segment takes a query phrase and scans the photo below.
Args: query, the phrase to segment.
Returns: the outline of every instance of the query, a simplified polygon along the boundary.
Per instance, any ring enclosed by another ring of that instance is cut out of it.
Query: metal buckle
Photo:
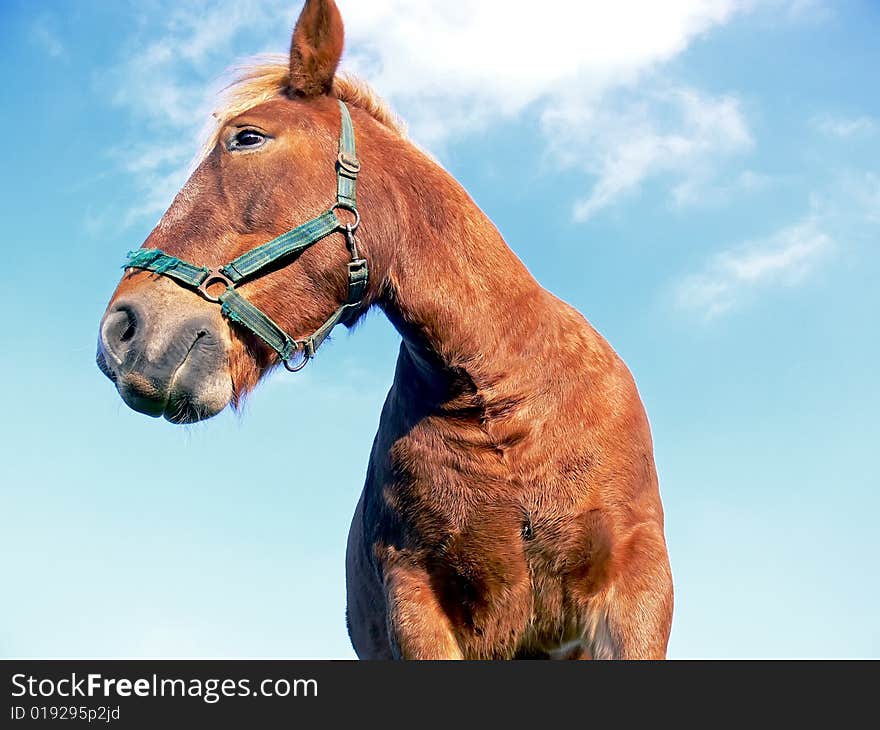
[[[349,277],[350,282],[356,282],[362,279],[365,272],[368,276],[368,271],[367,260],[362,258],[356,258],[348,263]]]
[[[219,283],[225,284],[227,288],[234,287],[234,282],[219,269],[211,269],[199,285],[197,289],[198,293],[202,295],[208,301],[214,303],[220,303],[220,297],[215,297],[207,291],[210,286]]]
[[[360,162],[355,158],[351,157],[344,152],[339,152],[337,159],[337,164],[339,168],[347,173],[352,177],[356,177],[361,168]]]

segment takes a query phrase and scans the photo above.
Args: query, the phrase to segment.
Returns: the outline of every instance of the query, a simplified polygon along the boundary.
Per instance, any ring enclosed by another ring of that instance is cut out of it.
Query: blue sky
[[[877,92],[879,9],[875,2],[688,0],[678,3],[563,3],[551,17],[531,17],[533,3],[340,2],[350,38],[344,66],[370,78],[411,124],[411,132],[466,186],[542,284],[583,311],[632,368],[652,422],[676,591],[671,657],[832,657],[880,655],[878,496],[880,209],[880,96]],[[256,52],[284,52],[299,4],[270,0],[202,2],[7,2],[0,9],[0,53],[6,142],[0,187],[6,320],[0,348],[6,412],[0,429],[3,475],[0,490],[0,656],[353,657],[344,628],[343,546],[396,355],[397,335],[377,312],[352,334],[341,333],[300,376],[277,373],[259,387],[244,411],[184,429],[130,412],[93,364],[97,325],[127,250],[139,246],[184,178],[228,66]]]

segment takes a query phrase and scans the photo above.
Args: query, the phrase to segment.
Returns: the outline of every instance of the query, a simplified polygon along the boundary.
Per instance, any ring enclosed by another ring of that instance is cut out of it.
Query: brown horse
[[[347,546],[348,633],[361,658],[665,657],[672,616],[672,585],[648,421],[631,375],[616,353],[579,313],[542,288],[504,242],[499,232],[452,177],[408,140],[385,106],[363,84],[335,75],[343,46],[343,24],[333,0],[308,0],[294,30],[289,61],[253,67],[237,84],[204,158],[144,245],[200,265],[217,266],[326,210],[334,194],[341,99],[351,111],[360,163],[358,247],[371,272],[363,300],[342,319],[349,326],[373,304],[383,309],[402,337],[394,381],[386,400]],[[127,404],[140,411],[181,423],[210,417],[245,395],[280,358],[258,338],[222,316],[220,307],[163,275],[129,268],[109,303],[101,325],[98,361]],[[242,294],[292,337],[304,337],[318,329],[347,298],[345,236],[334,233],[239,288]]]

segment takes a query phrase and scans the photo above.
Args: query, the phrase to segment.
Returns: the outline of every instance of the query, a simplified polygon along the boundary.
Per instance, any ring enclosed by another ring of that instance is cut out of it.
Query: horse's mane
[[[202,158],[216,145],[220,131],[228,121],[252,108],[270,100],[286,90],[289,84],[289,59],[286,55],[272,54],[258,57],[235,68],[236,77],[225,89],[222,95],[223,105],[213,115],[216,121],[202,151]],[[349,74],[337,74],[334,80],[332,92],[335,97],[366,112],[383,125],[402,137],[406,136],[406,128],[403,122],[367,83]]]

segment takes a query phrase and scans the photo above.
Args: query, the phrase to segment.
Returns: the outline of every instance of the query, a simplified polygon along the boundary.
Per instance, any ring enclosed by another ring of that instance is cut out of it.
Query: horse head
[[[197,167],[139,251],[134,253],[101,321],[97,359],[100,368],[114,382],[122,399],[134,410],[183,424],[214,416],[254,386],[261,376],[279,362],[310,355],[307,338],[340,311],[339,321],[349,325],[370,303],[364,275],[358,302],[351,302],[351,267],[346,267],[352,260],[354,204],[333,207],[339,228],[261,269],[258,276],[244,277],[236,289],[237,300],[263,314],[291,344],[287,351],[239,324],[244,317],[217,303],[229,281],[225,275],[215,275],[227,263],[323,213],[324,222],[345,170],[340,169],[340,87],[334,76],[343,50],[343,24],[333,0],[308,0],[294,28],[288,64],[255,66],[236,88]],[[168,262],[204,273],[183,286]],[[368,139],[376,117],[364,115],[365,125],[357,133]],[[152,251],[162,253],[162,266],[143,264],[157,260]]]

